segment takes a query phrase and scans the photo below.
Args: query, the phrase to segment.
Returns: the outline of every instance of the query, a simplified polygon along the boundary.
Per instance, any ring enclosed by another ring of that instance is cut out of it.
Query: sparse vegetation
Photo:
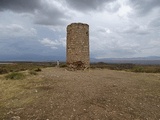
[[[1,69],[0,70],[0,74],[4,74],[9,72],[5,69],[3,68]]]
[[[129,70],[132,72],[137,72],[150,73],[160,73],[160,66],[153,66],[155,65],[149,66],[140,66],[136,65],[133,69]]]
[[[32,70],[29,70],[29,73],[32,75],[37,75],[37,72],[41,72],[42,70],[40,68],[36,68]]]
[[[34,71],[36,72],[38,72],[43,71],[39,68],[35,68]]]
[[[135,73],[131,72],[119,71],[104,69],[91,69],[88,71],[77,71],[75,72],[71,71],[67,71],[63,68],[40,68],[43,70],[35,76],[31,75],[28,75],[28,71],[18,72],[18,76],[25,75],[23,82],[21,79],[17,80],[4,80],[6,75],[0,75],[0,119],[5,120],[20,119],[24,120],[28,119],[29,120],[42,119],[46,120],[59,119],[78,119],[88,119],[86,120],[94,119],[111,120],[109,119],[130,120],[134,119],[145,120],[156,120],[160,119],[160,74]],[[132,66],[138,71],[142,72],[143,68],[136,68],[136,66]],[[14,78],[17,74],[10,73],[10,78]],[[34,69],[31,74],[38,73]],[[120,69],[117,66],[116,69]]]
[[[128,64],[109,64],[101,62],[97,63],[91,64],[91,68],[93,69],[98,68],[104,69],[117,70],[121,70],[130,72],[143,73],[160,73],[160,65],[142,65]]]
[[[127,64],[109,64],[102,62],[98,62],[100,63],[91,63],[91,69],[99,68],[102,69],[119,70],[127,71],[132,72],[134,72],[139,73],[137,72],[143,73],[141,72],[150,73],[160,73],[160,65],[143,65]],[[35,74],[37,73],[33,73],[34,72],[33,71],[38,72],[40,72],[42,68],[51,67],[55,67],[56,65],[56,63],[54,62],[51,63],[47,62],[49,63],[42,62],[38,63],[34,62],[36,63],[32,62],[34,63],[20,63],[8,64],[4,64],[6,65],[2,64],[0,66],[0,74],[5,74],[11,72],[16,72],[23,71],[27,70],[32,71],[32,72],[31,74]],[[64,68],[67,67],[66,63],[62,62],[61,61],[60,68]]]
[[[100,63],[93,63],[91,64],[91,68],[99,68],[104,69],[117,70],[123,70],[134,69],[132,68],[136,65],[132,64],[109,64],[102,62],[98,62]]]
[[[0,64],[0,74],[5,74],[11,72],[16,72],[28,70],[34,70],[38,72],[39,71],[41,71],[41,68],[52,67],[56,66],[56,63],[54,62],[27,62],[29,63],[23,62],[25,63],[20,63],[6,64]]]
[[[59,65],[61,66],[59,67],[64,68],[68,66],[64,63],[63,63]]]
[[[31,71],[30,69],[29,74],[33,75],[37,75],[37,72],[32,70]]]
[[[4,77],[8,80],[8,79],[15,80],[21,80],[25,78],[25,75],[22,73],[15,72],[8,74]]]

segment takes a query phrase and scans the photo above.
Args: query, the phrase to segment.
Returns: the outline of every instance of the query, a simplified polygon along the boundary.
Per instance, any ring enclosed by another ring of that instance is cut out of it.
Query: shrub
[[[141,66],[136,66],[130,71],[135,72],[144,72],[144,68]]]
[[[37,75],[36,71],[31,70],[31,71],[28,72],[32,75]]]
[[[0,74],[4,74],[9,72],[5,69],[0,69]]]
[[[33,70],[37,72],[43,71],[39,68],[37,68],[35,69]]]
[[[154,71],[154,73],[160,73],[160,68],[156,68]]]
[[[59,66],[63,68],[66,67],[68,66],[66,64],[63,64]]]
[[[12,73],[11,73],[5,76],[6,79],[9,80],[7,79],[18,80],[26,78],[24,77],[26,76],[22,73],[14,72]]]

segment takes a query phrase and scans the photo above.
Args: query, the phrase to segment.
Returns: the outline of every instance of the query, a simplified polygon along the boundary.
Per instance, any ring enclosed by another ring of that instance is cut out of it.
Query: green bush
[[[16,80],[20,80],[25,78],[25,75],[22,73],[14,72],[12,73],[11,73],[5,76],[5,77],[8,81],[8,79]]]
[[[136,66],[130,71],[135,72],[145,72],[144,67],[138,66]]]

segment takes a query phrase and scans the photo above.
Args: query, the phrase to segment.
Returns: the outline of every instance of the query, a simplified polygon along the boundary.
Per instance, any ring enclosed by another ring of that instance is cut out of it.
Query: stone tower
[[[67,26],[67,45],[66,49],[67,55],[67,59],[66,61],[68,66],[71,67],[79,69],[80,67],[81,69],[88,68],[90,66],[89,51],[89,26],[88,24],[78,23],[73,23]]]

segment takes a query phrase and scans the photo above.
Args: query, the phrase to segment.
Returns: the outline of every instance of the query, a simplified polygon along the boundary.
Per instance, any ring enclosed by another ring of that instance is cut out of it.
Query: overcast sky
[[[89,24],[90,28],[90,54],[92,58],[114,58],[135,57],[156,56],[160,56],[160,0],[0,0],[0,56],[21,55],[43,55],[62,56],[66,56],[66,26],[71,23],[76,22],[81,22]]]

